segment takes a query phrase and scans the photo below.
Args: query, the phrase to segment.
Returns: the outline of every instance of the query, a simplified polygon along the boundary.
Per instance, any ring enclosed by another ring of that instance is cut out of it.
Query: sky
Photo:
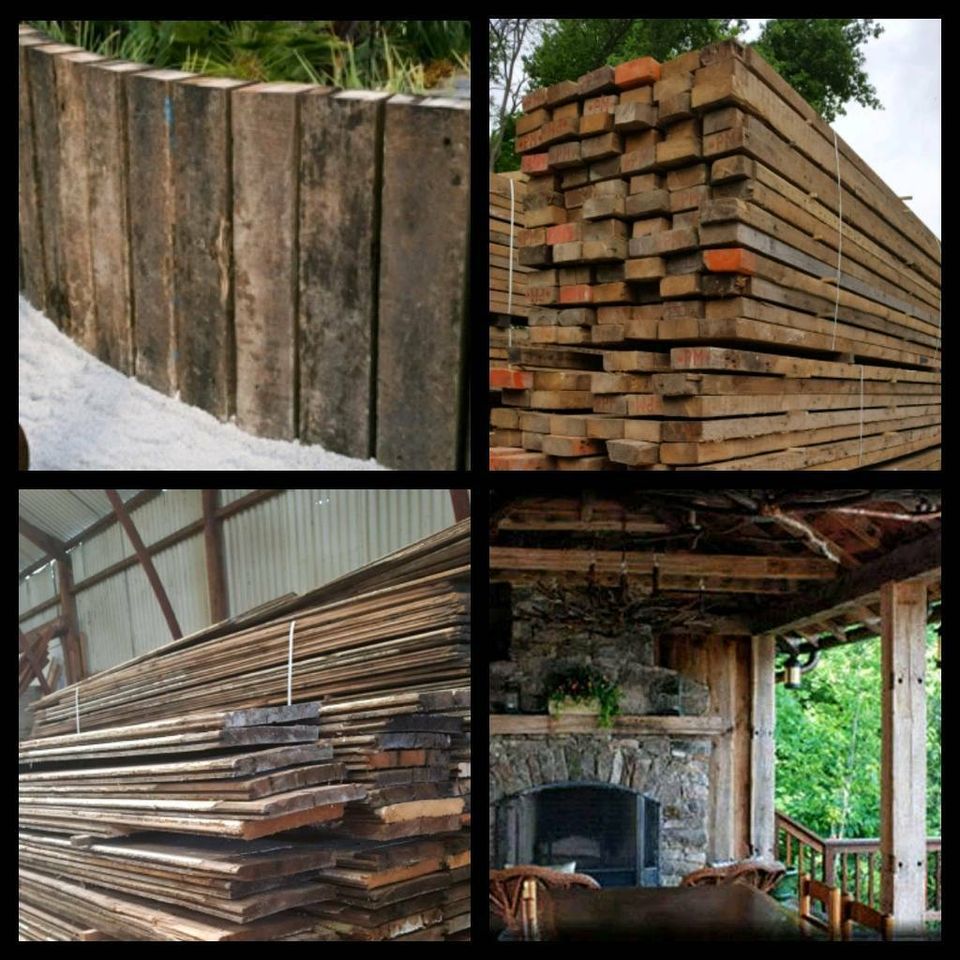
[[[906,203],[939,239],[941,226],[940,116],[941,112],[941,20],[879,19],[885,31],[879,39],[869,41],[863,49],[867,74],[884,109],[877,111],[851,103],[846,106],[846,115],[838,118],[834,126],[840,136],[900,197],[913,196]],[[757,39],[764,20],[747,20],[750,28],[745,40]]]
[[[878,23],[886,29],[879,39],[869,41],[864,47],[865,69],[884,109],[877,111],[852,103],[846,106],[846,115],[838,117],[833,126],[850,147],[900,196],[913,196],[906,203],[939,239],[941,228],[941,20],[879,19]],[[749,20],[748,40],[757,39],[763,20]]]

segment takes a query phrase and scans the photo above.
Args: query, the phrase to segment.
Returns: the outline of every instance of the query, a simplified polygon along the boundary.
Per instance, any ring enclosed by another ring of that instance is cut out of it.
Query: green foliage
[[[564,19],[550,22],[544,28],[540,45],[523,61],[532,88],[553,84],[563,80],[572,80],[604,64],[616,64],[643,56],[650,56],[662,61],[721,39],[738,35],[745,28],[745,21],[724,19],[649,20],[643,19],[582,20]]]
[[[504,172],[520,169],[520,156],[515,152],[516,120],[522,114],[512,114],[505,118],[503,129],[503,139],[496,159],[495,172]]]
[[[181,21],[33,21],[34,25],[60,40],[73,43],[105,55],[141,61],[160,67],[176,67],[199,73],[257,81],[281,80],[322,83],[347,88],[361,88],[417,93],[430,89],[458,69],[467,69],[470,47],[469,21]]]
[[[600,708],[598,727],[611,727],[615,716],[619,714],[620,688],[594,667],[583,665],[578,665],[556,673],[547,681],[548,699],[554,703],[559,703],[567,699],[577,702],[582,702],[597,699]]]
[[[872,19],[772,19],[765,23],[761,36],[755,45],[763,56],[828,122],[845,113],[844,105],[852,100],[874,109],[883,109],[863,68],[864,57],[861,47],[870,39],[879,37],[884,30]]]
[[[879,837],[881,726],[880,642],[877,638],[824,652],[818,667],[804,675],[800,690],[790,690],[778,683],[776,694],[777,723],[776,744],[776,807],[822,836]],[[928,713],[927,739],[928,789],[927,834],[940,834],[940,673],[934,663],[934,636],[931,630],[928,636],[928,668],[927,677]]]

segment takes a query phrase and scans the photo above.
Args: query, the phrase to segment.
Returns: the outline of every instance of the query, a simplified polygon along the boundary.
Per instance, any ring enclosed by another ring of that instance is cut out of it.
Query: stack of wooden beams
[[[261,618],[242,619],[239,629],[220,625],[173,642],[36,701],[34,733],[45,735],[74,731],[77,711],[82,730],[130,723],[142,718],[161,719],[195,711],[233,709],[286,703],[291,624],[293,631],[293,659],[290,674],[293,700],[344,699],[409,690],[445,689],[469,679],[469,520],[317,590],[268,609]]]
[[[306,595],[209,628],[50,695],[39,703],[37,728],[46,736],[21,743],[21,938],[76,939],[80,933],[127,939],[462,939],[468,936],[468,736],[464,731],[469,713],[469,521],[464,522]],[[398,860],[413,870],[405,880],[378,867],[377,894],[371,896],[335,872]],[[304,912],[329,898],[356,913],[335,928],[324,913]]]
[[[515,430],[510,450],[493,443],[491,468],[792,469],[936,468],[940,462],[940,253],[937,239],[867,165],[755,51],[730,40],[661,64],[647,57],[535,91],[524,102],[526,124],[516,143],[527,175],[526,201],[550,213],[545,221],[520,233],[520,262],[538,269],[527,277],[529,341],[509,351],[510,368],[491,369],[491,383],[511,380],[490,420],[495,430]]]
[[[332,761],[333,747],[318,739],[316,702],[283,707],[205,714],[23,742],[20,749],[20,850],[21,896],[28,907],[63,917],[70,924],[92,924],[103,933],[120,938],[138,938],[156,909],[168,920],[154,926],[163,939],[222,939],[296,930],[304,921],[288,911],[331,897],[334,888],[314,880],[318,870],[333,863],[333,854],[320,844],[292,844],[262,838],[307,825],[329,824],[342,818],[346,803],[364,798],[363,785],[344,782],[345,765]]]
[[[440,939],[469,930],[468,892],[463,889],[469,878],[469,834],[465,818],[470,788],[464,789],[461,756],[470,749],[463,729],[470,707],[468,687],[433,693],[405,694],[320,706],[320,735],[332,743],[335,759],[344,763],[351,781],[363,784],[367,797],[347,808],[343,830],[353,836],[338,849],[336,869],[321,872],[321,879],[337,887],[337,896],[314,910],[347,939],[381,939],[414,936],[418,939]]]
[[[524,224],[526,177],[519,173],[491,174],[489,189],[490,211],[489,262],[490,268],[489,309],[492,319],[515,322],[527,316],[528,308],[525,295],[527,276],[532,269],[519,263],[518,240]],[[509,266],[512,252],[513,261],[512,286]]]

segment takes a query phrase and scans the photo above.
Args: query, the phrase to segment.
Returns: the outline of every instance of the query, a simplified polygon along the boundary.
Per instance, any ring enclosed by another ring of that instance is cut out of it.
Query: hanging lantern
[[[799,660],[796,655],[791,655],[785,665],[784,686],[789,689],[799,689],[801,686],[801,668]]]

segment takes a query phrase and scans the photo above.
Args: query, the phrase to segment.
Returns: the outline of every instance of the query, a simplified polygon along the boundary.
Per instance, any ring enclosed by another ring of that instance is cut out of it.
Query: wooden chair
[[[775,861],[745,860],[720,866],[708,866],[695,871],[683,877],[680,883],[682,887],[739,883],[753,887],[767,894],[785,874],[785,865]]]
[[[814,879],[808,874],[803,874],[799,881],[798,913],[801,921],[827,933],[830,940],[839,940],[841,936],[842,915],[841,892],[838,887],[831,886]],[[826,921],[812,912],[812,902],[820,903],[826,915]]]
[[[849,894],[844,894],[842,898],[841,927],[841,935],[843,940],[853,940],[853,927],[854,923],[870,928],[878,932],[883,940],[893,940],[893,915],[885,914],[863,903],[857,901]]]
[[[589,875],[565,872],[533,865],[524,865],[501,870],[491,870],[489,876],[489,901],[494,912],[513,935],[525,937],[525,915],[528,927],[531,917],[535,923],[537,912],[537,887],[544,889],[564,889],[576,886],[592,889],[599,889],[599,884]]]

